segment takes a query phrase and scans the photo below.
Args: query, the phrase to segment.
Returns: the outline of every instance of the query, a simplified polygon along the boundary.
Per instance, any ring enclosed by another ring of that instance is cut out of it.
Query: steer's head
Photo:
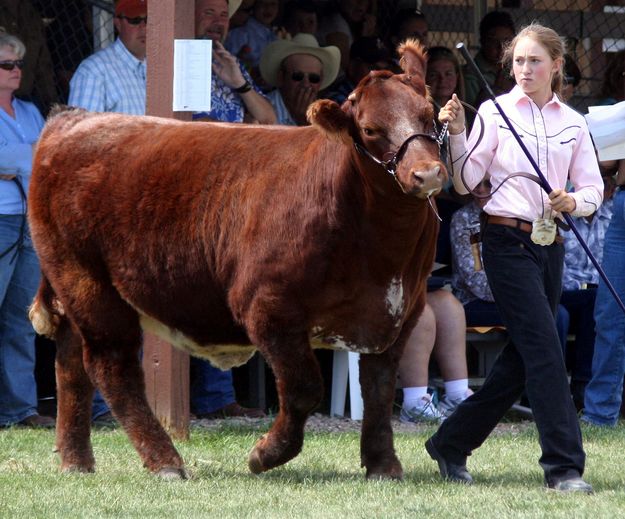
[[[387,71],[374,71],[364,78],[341,107],[331,101],[318,101],[309,107],[308,116],[310,122],[326,132],[353,143],[360,157],[359,162],[365,167],[377,167],[394,176],[404,192],[423,199],[440,192],[447,179],[447,171],[440,159],[440,150],[434,122],[434,113],[424,81],[426,57],[423,47],[415,40],[408,40],[398,48],[403,73],[397,75]]]

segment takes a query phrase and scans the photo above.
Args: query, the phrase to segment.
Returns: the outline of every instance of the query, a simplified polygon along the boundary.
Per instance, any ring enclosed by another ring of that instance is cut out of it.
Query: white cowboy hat
[[[291,40],[279,39],[267,45],[262,55],[259,66],[262,77],[269,84],[273,86],[277,86],[278,80],[278,74],[282,61],[289,56],[296,54],[308,54],[316,57],[322,62],[323,76],[320,88],[323,89],[329,86],[335,79],[338,73],[340,64],[340,52],[338,48],[334,46],[320,47],[318,41],[312,34],[302,33],[298,33]]]
[[[242,2],[242,0],[228,0],[228,10],[229,18],[231,18],[240,6]]]

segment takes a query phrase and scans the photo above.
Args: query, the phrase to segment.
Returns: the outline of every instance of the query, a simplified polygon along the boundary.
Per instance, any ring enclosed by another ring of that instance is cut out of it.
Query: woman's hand
[[[450,134],[455,135],[462,133],[465,127],[465,113],[464,108],[456,94],[454,93],[451,98],[440,111],[438,117],[440,123],[448,123],[448,130]]]
[[[553,210],[562,213],[570,213],[575,210],[576,206],[575,199],[569,194],[565,191],[561,189],[554,189],[549,195],[551,207]]]

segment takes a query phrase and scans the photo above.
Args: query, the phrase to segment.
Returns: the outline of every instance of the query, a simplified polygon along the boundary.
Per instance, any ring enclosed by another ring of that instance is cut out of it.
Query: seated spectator
[[[231,16],[229,26],[231,32],[236,28],[244,26],[252,15],[253,7],[256,0],[242,0],[237,8]],[[230,11],[234,7],[234,3],[230,7]]]
[[[243,122],[247,113],[252,119],[262,123],[275,123],[275,115],[268,100],[264,97],[247,72],[235,56],[228,52],[221,42],[227,37],[229,26],[229,17],[233,15],[241,1],[234,0],[229,3],[225,0],[195,0],[196,39],[211,39],[213,43],[213,68],[211,96],[212,109],[210,113],[193,114],[194,120],[206,119],[230,122]],[[192,357],[190,363],[191,385],[191,411],[197,418],[222,418],[242,416],[256,418],[264,416],[264,411],[260,409],[242,407],[236,400],[231,370],[222,371],[204,360]]]
[[[195,0],[195,35],[197,39],[208,39],[213,40],[211,92],[211,111],[192,114],[194,120],[207,120],[231,122],[257,122],[263,124],[272,124],[276,122],[275,114],[269,101],[263,96],[261,91],[244,67],[223,45],[229,31],[229,16],[232,16],[240,4],[240,0],[234,0],[229,3],[225,0]]]
[[[428,47],[428,31],[429,27],[426,17],[420,10],[411,8],[405,8],[398,11],[392,18],[386,38],[389,48],[396,50],[399,44],[409,38],[417,39],[424,47]]]
[[[425,308],[409,338],[399,366],[399,380],[403,390],[403,401],[399,419],[404,423],[439,422],[451,414],[462,401],[473,393],[468,386],[468,374],[466,356],[466,325],[464,311],[461,303],[448,291],[443,288],[432,291],[428,291]],[[437,407],[428,393],[429,371],[428,366],[433,352],[444,381],[445,396],[439,402]]]
[[[508,92],[515,84],[508,68],[504,67],[502,62],[503,50],[516,34],[515,25],[509,13],[502,11],[491,11],[482,18],[479,28],[480,40],[480,49],[474,58],[476,64],[496,96]],[[480,80],[470,67],[466,64],[464,72],[466,102],[477,109],[481,103],[488,98],[488,94],[483,90]]]
[[[340,50],[341,59],[340,64],[340,76],[346,71],[349,59],[349,50],[355,39],[364,36],[376,36],[376,18],[372,11],[372,0],[337,0],[331,4],[332,10],[324,15],[319,22],[318,37],[321,45],[334,46]]]
[[[571,351],[566,352],[571,374],[570,387],[577,410],[584,408],[584,393],[592,373],[592,362],[595,339],[595,323],[593,315],[597,286],[599,282],[599,274],[571,230],[562,234],[564,240],[565,252],[563,276],[563,291],[560,303],[568,311],[570,318],[569,332],[575,335]],[[604,201],[596,212],[587,217],[573,217],[576,228],[599,263],[602,261],[604,239],[612,214],[615,179],[611,176],[604,176]]]
[[[146,107],[146,39],[147,17],[147,0],[119,0],[116,4],[113,23],[119,36],[114,43],[90,56],[81,63],[70,81],[69,104],[92,111],[103,112],[109,111],[144,116]]]
[[[320,47],[314,36],[306,33],[299,33],[291,40],[278,40],[267,46],[261,59],[260,66],[261,75],[267,84],[278,87],[268,95],[278,117],[278,124],[293,125],[307,125],[306,112],[309,105],[318,98],[319,89],[328,87],[337,76],[340,59],[339,49],[335,47]]]
[[[336,82],[326,91],[321,93],[321,97],[327,98],[335,101],[339,104],[343,103],[354,89],[363,77],[373,70],[388,70],[392,68],[391,52],[388,50],[380,39],[375,37],[363,37],[355,40],[350,49],[350,58],[346,73],[342,80]]]
[[[259,77],[258,68],[261,56],[266,46],[277,39],[273,24],[279,14],[279,0],[255,0],[252,4],[252,14],[245,24],[229,31],[224,43],[225,48],[242,62],[255,80]]]
[[[482,263],[482,259],[480,235],[480,219],[483,209],[488,202],[491,188],[490,180],[484,179],[474,190],[474,199],[454,213],[451,220],[450,237],[452,248],[452,286],[453,292],[463,304],[466,315],[467,326],[476,327],[503,326],[502,320],[494,300]],[[569,323],[568,311],[560,304],[557,309],[556,324],[562,348],[565,349]]]
[[[435,103],[437,111],[451,99],[452,94],[456,93],[460,100],[464,100],[464,82],[459,61],[453,51],[447,47],[439,46],[428,48],[428,56],[426,76],[426,83],[430,88],[430,93]]]
[[[574,94],[574,90],[579,84],[581,80],[581,72],[577,64],[571,55],[567,54],[565,55],[564,74],[564,81],[562,91],[562,97],[563,101],[569,103]]]
[[[283,6],[282,25],[288,34],[292,37],[301,32],[315,35],[318,30],[318,19],[317,8],[314,2],[310,0],[290,0]]]
[[[462,101],[464,97],[464,84],[460,64],[453,51],[447,47],[437,46],[428,49],[428,57],[426,73],[426,83],[429,87],[436,114],[440,111],[441,107],[445,105],[454,92]],[[444,209],[444,204],[451,202],[457,206],[465,204],[465,200],[455,192],[451,176],[447,183],[437,197],[437,205],[440,209]],[[444,144],[441,148],[441,159],[447,163],[448,135],[444,136]],[[447,226],[450,220],[446,220]]]
[[[32,242],[26,216],[26,199],[32,166],[33,150],[45,122],[35,104],[17,99],[15,93],[21,84],[25,45],[16,37],[0,31],[0,428],[15,425],[30,427],[54,427],[55,420],[48,416],[39,415],[37,409],[37,388],[34,374],[35,366],[35,333],[28,318],[27,311],[39,286],[40,268]]]

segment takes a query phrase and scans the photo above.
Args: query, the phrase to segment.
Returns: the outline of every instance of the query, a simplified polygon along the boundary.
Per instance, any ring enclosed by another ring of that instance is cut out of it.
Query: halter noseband
[[[355,141],[354,142],[355,149],[362,155],[366,156],[379,165],[397,181],[396,173],[397,167],[402,158],[405,153],[410,142],[418,138],[424,138],[437,144],[439,148],[439,157],[440,155],[440,149],[446,137],[448,124],[446,122],[437,133],[436,131],[432,134],[417,133],[408,137],[390,159],[384,161],[379,159],[372,154],[362,145]]]

